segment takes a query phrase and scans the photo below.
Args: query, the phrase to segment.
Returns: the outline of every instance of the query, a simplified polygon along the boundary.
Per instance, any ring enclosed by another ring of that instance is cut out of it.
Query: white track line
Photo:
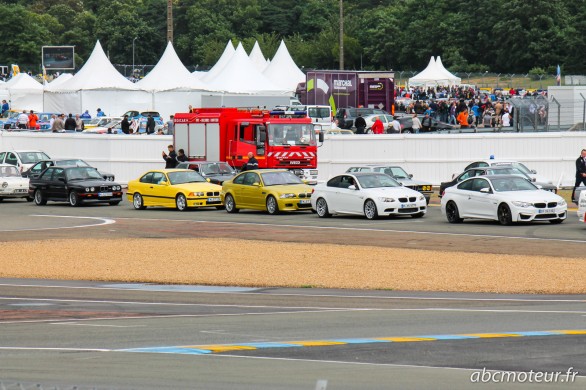
[[[42,217],[57,218],[80,219],[86,219],[102,221],[101,223],[85,225],[68,226],[60,227],[34,228],[15,229],[9,230],[0,230],[0,232],[10,232],[33,231],[58,230],[65,229],[73,229],[93,227],[114,224],[117,222],[114,219],[98,217],[67,216],[43,215],[29,215],[32,217]]]
[[[306,297],[353,299],[355,298],[362,299],[399,300],[426,300],[435,301],[439,300],[452,301],[489,302],[532,302],[541,303],[545,302],[564,303],[586,303],[586,297],[582,299],[541,299],[519,298],[482,298],[448,297],[427,297],[405,296],[392,296],[358,295],[324,294],[266,293],[242,292],[202,291],[162,291],[143,289],[122,288],[110,287],[81,286],[47,285],[24,284],[0,283],[0,287],[16,287],[39,288],[82,290],[107,290],[137,292],[163,293],[218,294],[250,295],[254,297],[277,296]],[[30,298],[19,298],[25,300]],[[258,289],[267,289],[259,287]]]
[[[482,238],[517,239],[536,241],[559,242],[585,243],[586,240],[560,239],[552,238],[543,238],[514,236],[492,235],[461,233],[436,232],[426,231],[400,230],[370,228],[340,227],[317,226],[264,223],[247,222],[223,221],[184,220],[172,219],[140,218],[133,218],[124,217],[116,219],[123,220],[154,221],[179,222],[204,223],[211,224],[222,224],[237,225],[254,226],[283,227],[304,229],[335,230],[366,231],[371,232],[404,233],[434,235],[471,237]]]

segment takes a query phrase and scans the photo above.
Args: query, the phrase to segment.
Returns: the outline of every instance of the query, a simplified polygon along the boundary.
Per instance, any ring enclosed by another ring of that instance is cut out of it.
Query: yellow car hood
[[[213,184],[208,182],[199,182],[197,183],[188,183],[173,185],[170,187],[186,192],[209,192],[207,191],[216,192],[220,192],[222,188],[220,185]]]

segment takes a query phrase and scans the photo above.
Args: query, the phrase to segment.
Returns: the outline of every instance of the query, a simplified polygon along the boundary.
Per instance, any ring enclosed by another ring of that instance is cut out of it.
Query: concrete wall
[[[437,184],[450,178],[452,174],[461,172],[468,163],[490,157],[515,159],[521,161],[556,184],[561,180],[561,185],[573,185],[575,171],[574,163],[582,148],[586,148],[586,132],[548,132],[546,133],[397,135],[330,136],[318,150],[319,170],[319,180],[326,180],[331,176],[344,172],[349,166],[372,163],[385,163],[401,165],[416,178]],[[121,135],[45,134],[0,132],[0,150],[36,149],[44,151],[54,158],[81,158],[100,169],[114,173],[118,181],[123,182],[137,178],[140,174],[149,169],[165,167],[161,154],[172,141],[172,136],[125,136]]]

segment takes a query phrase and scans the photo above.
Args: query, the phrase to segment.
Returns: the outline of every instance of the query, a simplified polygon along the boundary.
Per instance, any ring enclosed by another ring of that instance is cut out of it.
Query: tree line
[[[383,70],[422,70],[432,55],[440,55],[445,66],[455,72],[527,73],[535,67],[553,73],[559,63],[564,74],[586,74],[586,63],[582,58],[586,48],[586,8],[581,1],[559,0],[494,0],[482,2],[470,0],[344,0],[344,63],[346,69]],[[76,64],[79,68],[88,57],[98,38],[113,64],[132,64],[132,42],[135,37],[135,64],[156,64],[166,47],[167,0],[0,0],[0,65],[19,64],[25,70],[40,71],[42,45],[75,45]],[[283,38],[295,62],[302,68],[338,69],[339,47],[339,0],[174,0],[174,47],[185,65],[205,70],[215,63],[228,41],[241,41],[248,52],[257,40],[265,56],[271,58]]]

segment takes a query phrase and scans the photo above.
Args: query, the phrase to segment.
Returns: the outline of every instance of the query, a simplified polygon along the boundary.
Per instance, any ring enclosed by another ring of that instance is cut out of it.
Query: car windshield
[[[281,185],[296,184],[303,184],[300,178],[299,178],[292,173],[288,171],[284,171],[280,172],[272,172],[262,173],[261,175],[265,186]]]
[[[363,175],[357,176],[358,181],[362,188],[370,188],[393,187],[398,187],[402,186],[395,180],[389,176],[384,174],[374,174],[370,175]]]
[[[391,176],[396,179],[405,179],[410,178],[408,174],[403,168],[399,167],[382,167],[375,170],[378,172],[380,172]]]
[[[489,169],[486,171],[488,175],[496,175],[500,174],[511,175],[519,175],[524,177],[528,177],[527,175],[517,168],[516,168],[512,166],[509,168]]]
[[[25,164],[32,164],[38,162],[42,160],[48,160],[51,158],[42,152],[20,152],[18,154],[22,163]]]
[[[496,179],[491,179],[492,184],[496,192],[524,191],[531,190],[537,190],[537,188],[531,183],[525,179],[521,178],[513,177],[506,177],[508,178]]]
[[[268,128],[268,137],[269,145],[316,145],[316,138],[313,124],[271,124]]]
[[[227,163],[221,162],[217,163],[209,163],[200,165],[200,171],[202,174],[209,175],[232,174],[235,172]]]
[[[329,108],[325,107],[309,107],[307,110],[307,115],[311,118],[327,118],[329,119],[331,115],[331,111]]]
[[[80,159],[71,159],[69,160],[60,160],[56,161],[56,165],[61,166],[68,166],[85,167],[89,167],[91,166],[84,161]]]
[[[75,180],[100,179],[101,181],[103,177],[99,174],[95,168],[87,167],[77,167],[73,168],[65,169],[66,175],[68,181]]]
[[[175,185],[188,183],[207,182],[199,173],[189,170],[185,171],[168,172],[168,176],[170,181],[170,184]]]
[[[18,170],[15,166],[3,166],[5,167],[0,167],[0,177],[20,177],[21,175]]]
[[[502,163],[493,163],[492,166],[510,166],[514,167],[518,169],[525,174],[528,175],[532,174],[531,170],[528,169],[524,164],[517,162],[504,162]]]

